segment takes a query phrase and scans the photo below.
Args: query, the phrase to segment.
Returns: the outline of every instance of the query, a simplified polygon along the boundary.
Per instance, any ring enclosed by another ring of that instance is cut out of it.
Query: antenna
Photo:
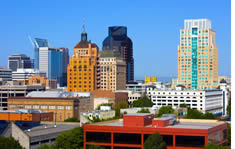
[[[29,34],[28,37],[33,47],[35,47],[35,45],[33,41],[32,40],[31,36]]]
[[[83,17],[83,32],[85,32],[85,17]]]

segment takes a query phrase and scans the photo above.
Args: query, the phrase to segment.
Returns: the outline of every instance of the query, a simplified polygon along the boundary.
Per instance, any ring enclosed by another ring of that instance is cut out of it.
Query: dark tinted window
[[[204,136],[176,136],[176,146],[181,146],[196,147],[204,147],[205,143],[205,139]]]
[[[114,133],[114,143],[121,144],[141,144],[141,134],[135,134],[119,133]]]

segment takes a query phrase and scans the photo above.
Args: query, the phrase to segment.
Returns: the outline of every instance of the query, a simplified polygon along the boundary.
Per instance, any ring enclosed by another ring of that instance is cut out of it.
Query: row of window
[[[9,105],[10,108],[17,108],[15,107],[19,108],[32,109],[48,109],[55,110],[57,108],[59,110],[64,110],[64,109],[68,110],[72,110],[72,106],[62,106],[48,105]]]
[[[166,93],[170,94],[173,92],[157,92],[159,93],[155,92],[152,92],[152,94],[156,94],[154,93],[159,94],[168,94]],[[182,92],[180,93],[175,92],[174,94],[177,95],[177,94],[179,95],[183,95],[185,94]],[[192,93],[187,92],[187,93],[184,93],[186,94],[188,95]],[[194,92],[191,94],[196,95],[196,93]],[[151,88],[147,89],[150,90],[151,90]],[[201,96],[203,93],[200,93]],[[148,93],[151,94],[151,92]]]

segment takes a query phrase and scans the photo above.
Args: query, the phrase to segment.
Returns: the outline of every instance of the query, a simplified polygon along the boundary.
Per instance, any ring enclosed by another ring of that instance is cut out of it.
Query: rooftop
[[[12,113],[25,114],[39,113],[47,113],[49,112],[44,112],[40,110],[26,109],[17,109],[16,111],[2,110],[0,110],[0,113]]]
[[[164,127],[165,128],[176,128],[181,129],[179,128],[190,129],[209,129],[214,127],[218,125],[224,124],[225,122],[218,121],[216,120],[212,120],[190,119],[180,119],[178,123]],[[120,120],[116,120],[101,122],[89,124],[88,125],[105,126],[113,126],[124,127],[123,123],[123,119],[118,119]],[[144,126],[144,128],[156,128],[151,125],[146,125],[148,126]],[[154,119],[157,120],[165,120],[165,118],[161,118],[159,119]]]
[[[70,130],[76,127],[78,127],[78,125],[71,125],[65,124],[63,125],[56,125],[56,127],[53,125],[42,125],[35,127],[31,128],[33,129],[24,130],[24,131],[28,136],[33,137],[44,135],[46,135],[54,133],[58,133]]]
[[[75,93],[77,92],[73,93],[69,92],[57,91],[32,91],[34,92],[30,92],[26,97],[90,97],[90,93],[89,92],[85,93]]]

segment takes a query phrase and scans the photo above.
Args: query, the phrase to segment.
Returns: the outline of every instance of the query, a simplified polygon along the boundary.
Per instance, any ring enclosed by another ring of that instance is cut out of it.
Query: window
[[[47,106],[46,105],[42,105],[41,108],[42,109],[47,109]]]
[[[204,147],[205,143],[205,139],[204,136],[182,136],[176,135],[176,146],[180,146],[184,147],[188,146],[189,147]]]
[[[49,106],[49,109],[55,109],[55,106]]]
[[[60,110],[63,110],[64,108],[64,106],[58,106],[56,107]]]
[[[39,109],[39,105],[33,105],[33,109]]]
[[[66,106],[66,110],[72,110],[72,106]]]

